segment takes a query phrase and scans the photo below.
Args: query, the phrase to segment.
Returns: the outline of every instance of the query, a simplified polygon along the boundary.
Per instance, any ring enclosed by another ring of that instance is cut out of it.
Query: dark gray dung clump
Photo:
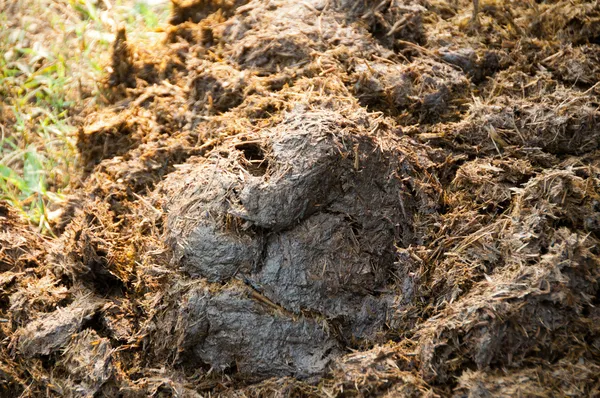
[[[384,291],[394,264],[396,243],[410,240],[409,215],[413,206],[398,174],[400,163],[398,154],[378,148],[373,138],[366,135],[363,126],[332,111],[310,111],[298,109],[289,113],[280,124],[258,137],[234,137],[215,149],[211,155],[189,164],[168,178],[160,189],[173,199],[168,208],[167,237],[175,254],[174,263],[189,276],[225,285],[205,294],[202,302],[189,311],[190,316],[201,318],[207,324],[202,338],[197,340],[193,350],[205,362],[225,369],[237,360],[239,371],[264,377],[284,375],[308,376],[322,372],[332,356],[340,352],[339,347],[375,338],[384,326],[390,298]],[[250,293],[262,298],[268,306],[247,298]]]

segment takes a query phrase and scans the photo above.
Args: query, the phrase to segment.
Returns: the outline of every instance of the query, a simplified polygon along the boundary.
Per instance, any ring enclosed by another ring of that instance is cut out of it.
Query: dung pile
[[[44,238],[24,227],[7,207],[0,205],[0,311],[1,354],[0,381],[3,396],[368,396],[433,396],[596,395],[600,389],[600,134],[599,7],[597,2],[573,1],[512,2],[480,1],[479,13],[474,18],[471,1],[412,0],[205,1],[177,0],[163,42],[150,49],[136,47],[121,30],[115,43],[106,94],[115,104],[90,116],[79,132],[78,145],[84,165],[81,182],[56,226],[58,237]]]
[[[235,356],[239,371],[268,375],[306,375],[322,371],[332,352],[338,353],[339,348],[364,340],[373,341],[384,327],[388,305],[393,297],[386,289],[394,269],[395,251],[394,244],[413,240],[410,222],[415,205],[408,188],[400,177],[411,178],[411,162],[399,160],[401,153],[380,149],[362,126],[332,111],[296,109],[285,116],[280,124],[255,136],[238,134],[225,141],[205,157],[188,163],[169,175],[158,189],[158,195],[166,198],[166,239],[173,252],[172,262],[192,278],[221,283],[237,280],[247,285],[249,292],[274,309],[262,322],[249,314],[241,318],[238,311],[252,303],[234,303],[239,284],[234,283],[213,293],[205,293],[201,305],[209,307],[188,310],[190,317],[206,320],[204,337],[184,330],[185,339],[195,339],[193,350],[204,362],[217,366],[229,366]],[[294,354],[297,345],[302,354]]]

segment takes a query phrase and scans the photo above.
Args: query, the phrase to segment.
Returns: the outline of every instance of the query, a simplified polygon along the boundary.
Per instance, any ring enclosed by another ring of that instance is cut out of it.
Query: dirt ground
[[[42,236],[21,222],[10,206],[0,205],[0,396],[85,396],[89,397],[436,396],[479,397],[504,396],[596,396],[600,389],[600,2],[579,0],[511,1],[480,0],[477,14],[470,0],[411,0],[173,0],[172,17],[161,41],[148,48],[127,40],[127,31],[119,31],[113,47],[111,73],[105,82],[112,106],[85,117],[77,142],[82,162],[81,181],[54,226],[57,238]]]

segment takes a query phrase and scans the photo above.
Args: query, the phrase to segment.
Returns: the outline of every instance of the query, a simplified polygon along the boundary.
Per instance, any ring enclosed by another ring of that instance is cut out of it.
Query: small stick
[[[479,26],[479,21],[478,17],[479,11],[479,0],[473,0],[473,6],[474,6],[473,10],[472,21],[475,26]]]

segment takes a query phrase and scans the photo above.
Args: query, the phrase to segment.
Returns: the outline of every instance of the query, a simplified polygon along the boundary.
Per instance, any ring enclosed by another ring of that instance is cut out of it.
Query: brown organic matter
[[[77,137],[83,166],[79,185],[57,225],[57,237],[43,237],[21,223],[10,207],[0,203],[0,354],[0,396],[387,396],[592,396],[600,394],[600,76],[599,67],[600,7],[596,1],[480,1],[474,18],[472,0],[177,1],[162,43],[143,49],[120,30],[113,48],[113,66],[105,89],[114,104],[89,116]]]

